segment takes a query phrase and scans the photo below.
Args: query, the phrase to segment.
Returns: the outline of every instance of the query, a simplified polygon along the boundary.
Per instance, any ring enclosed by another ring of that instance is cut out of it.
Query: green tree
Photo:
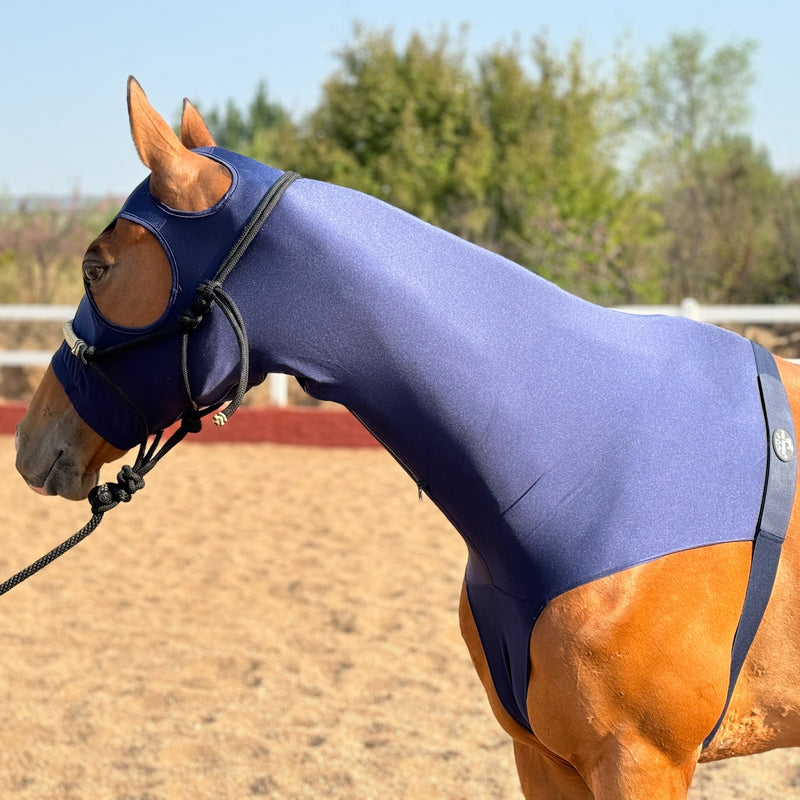
[[[689,295],[710,302],[740,302],[756,296],[763,300],[765,287],[779,280],[775,255],[776,234],[767,197],[778,188],[766,153],[756,150],[741,130],[749,118],[748,94],[754,78],[751,62],[752,42],[723,46],[710,52],[703,33],[673,34],[666,46],[650,51],[644,67],[638,95],[637,116],[646,144],[640,166],[643,183],[655,196],[668,233],[665,293],[674,301]]]
[[[577,42],[563,60],[553,53],[542,36],[534,40],[528,60],[518,46],[495,48],[477,61],[477,69],[470,69],[461,40],[455,42],[445,33],[430,41],[413,34],[403,49],[396,49],[391,31],[376,33],[357,30],[355,42],[340,53],[341,69],[326,82],[320,107],[311,116],[306,134],[304,173],[373,193],[425,219],[501,253],[586,296],[608,301],[634,300],[653,293],[641,265],[649,240],[659,234],[659,218],[621,179],[616,160],[622,116],[618,111],[628,83],[617,78],[598,79]]]
[[[287,110],[280,104],[269,99],[266,83],[262,81],[258,84],[255,94],[246,111],[242,112],[231,100],[227,103],[224,112],[214,108],[204,115],[217,145],[244,154],[263,162],[278,165],[284,168],[293,168],[298,157],[298,134],[296,126]]]
[[[800,174],[783,178],[779,191],[772,196],[772,212],[777,232],[779,259],[784,267],[786,295],[795,300],[800,294]]]
[[[396,50],[391,32],[373,33],[357,29],[355,42],[340,53],[340,69],[325,82],[321,103],[309,120],[305,138],[304,172],[374,194],[431,222],[472,238],[479,236],[487,215],[482,209],[490,155],[489,133],[481,117],[473,78],[467,67],[463,46],[453,46],[446,32],[429,42],[414,33],[403,50]]]
[[[701,32],[672,34],[666,46],[650,50],[644,64],[638,100],[637,114],[646,133],[655,140],[657,151],[665,156],[662,167],[671,164],[677,168],[684,167],[689,159],[741,130],[750,118],[748,93],[755,79],[751,61],[756,46],[751,41],[724,45],[708,54],[708,38]]]
[[[780,192],[780,180],[773,170],[766,150],[755,148],[748,136],[733,136],[707,148],[698,164],[697,183],[686,209],[696,209],[707,232],[700,243],[699,262],[706,270],[697,272],[699,278],[707,277],[707,283],[700,287],[705,298],[719,302],[770,302],[786,295],[787,281],[786,263],[781,259],[773,198]]]
[[[800,283],[791,220],[793,196],[772,171],[768,160],[741,131],[748,117],[752,43],[729,45],[710,51],[702,33],[677,34],[649,54],[641,67],[623,52],[611,66],[588,62],[578,41],[560,56],[541,35],[529,45],[496,46],[473,61],[467,58],[463,37],[413,35],[399,48],[391,31],[376,32],[356,27],[353,40],[339,53],[339,67],[325,83],[317,109],[297,124],[281,107],[270,102],[263,83],[245,114],[231,105],[210,117],[220,143],[281,167],[369,192],[455,233],[506,255],[577,293],[602,303],[663,302],[691,295],[707,301],[784,297]]]
[[[532,69],[528,69],[518,48],[496,48],[480,60],[481,99],[491,134],[493,153],[488,193],[491,216],[488,238],[505,254],[579,294],[605,302],[637,300],[654,292],[642,267],[659,232],[659,219],[636,192],[627,187],[617,166],[619,146],[626,119],[619,109],[628,100],[629,82],[621,69],[610,78],[595,77],[602,72],[586,61],[579,41],[574,43],[563,60],[555,55],[543,37],[535,38],[531,52]]]

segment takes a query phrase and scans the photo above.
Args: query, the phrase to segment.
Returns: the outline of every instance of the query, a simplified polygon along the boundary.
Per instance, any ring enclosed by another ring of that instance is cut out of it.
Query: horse
[[[287,372],[314,396],[343,403],[378,438],[465,539],[469,555],[459,606],[460,629],[494,715],[512,740],[522,793],[529,800],[675,800],[686,797],[697,763],[800,745],[800,603],[800,522],[792,425],[800,413],[800,367],[768,354],[755,357],[750,343],[730,332],[686,320],[626,315],[574,298],[531,272],[358,192],[298,177],[218,148],[195,106],[184,100],[179,136],[158,114],[133,76],[126,94],[133,144],[150,175],[88,249],[83,263],[84,297],[17,430],[17,468],[31,488],[44,494],[82,500],[98,481],[101,467],[185,415],[215,411],[215,423],[225,424],[246,389],[272,372]],[[755,563],[756,537],[772,504],[787,531],[772,582],[736,670],[731,664]],[[785,464],[782,501],[766,500],[772,467]],[[785,417],[772,434],[765,410],[772,403]],[[777,401],[765,400],[763,386],[771,386]]]

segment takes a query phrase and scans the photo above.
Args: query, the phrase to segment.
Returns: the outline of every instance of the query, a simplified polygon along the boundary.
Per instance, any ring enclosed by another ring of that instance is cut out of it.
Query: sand
[[[0,798],[148,800],[222,798],[520,798],[510,743],[494,721],[459,634],[456,610],[465,555],[464,545],[428,500],[419,501],[415,486],[382,450],[326,449],[264,444],[214,445],[184,444],[160,464],[134,501],[109,513],[98,531],[69,554],[2,598],[0,621]],[[0,492],[3,538],[0,578],[6,578],[81,527],[89,517],[88,505],[33,495],[14,472],[12,437],[0,437]],[[786,751],[699,768],[691,800],[800,798],[800,755]]]

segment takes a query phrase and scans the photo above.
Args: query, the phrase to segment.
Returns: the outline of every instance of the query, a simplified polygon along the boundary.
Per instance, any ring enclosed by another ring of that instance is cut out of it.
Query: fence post
[[[272,405],[283,407],[288,406],[288,375],[281,373],[270,373],[268,377],[269,385],[269,391],[270,401]]]
[[[680,304],[680,311],[681,315],[691,320],[698,321],[702,321],[703,317],[700,303],[695,298],[683,298]]]

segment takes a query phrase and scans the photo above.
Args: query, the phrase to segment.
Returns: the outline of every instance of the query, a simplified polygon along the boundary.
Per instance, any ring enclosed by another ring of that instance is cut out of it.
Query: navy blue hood
[[[112,324],[99,311],[88,288],[72,321],[75,335],[100,351],[128,344],[157,331],[177,329],[174,333],[124,349],[100,360],[103,371],[130,399],[131,406],[123,401],[119,394],[73,356],[65,341],[52,359],[52,367],[78,414],[94,431],[119,449],[128,449],[140,443],[146,435],[157,432],[174,422],[189,404],[179,371],[181,342],[177,327],[180,314],[190,305],[201,282],[212,278],[266,191],[283,172],[231,152],[216,156],[217,148],[201,148],[196,151],[223,163],[231,173],[232,183],[227,193],[213,207],[199,212],[181,212],[165,206],[151,194],[149,177],[133,190],[115,219],[123,218],[143,226],[157,238],[168,257],[172,273],[172,289],[167,307],[159,320],[145,328],[127,328]],[[227,382],[222,374],[211,396],[200,393],[196,400],[205,405],[221,401],[231,389],[239,357],[236,348],[203,348],[204,370],[213,369],[231,376]],[[148,424],[145,432],[131,404],[141,411]],[[199,344],[201,335],[192,344]]]

